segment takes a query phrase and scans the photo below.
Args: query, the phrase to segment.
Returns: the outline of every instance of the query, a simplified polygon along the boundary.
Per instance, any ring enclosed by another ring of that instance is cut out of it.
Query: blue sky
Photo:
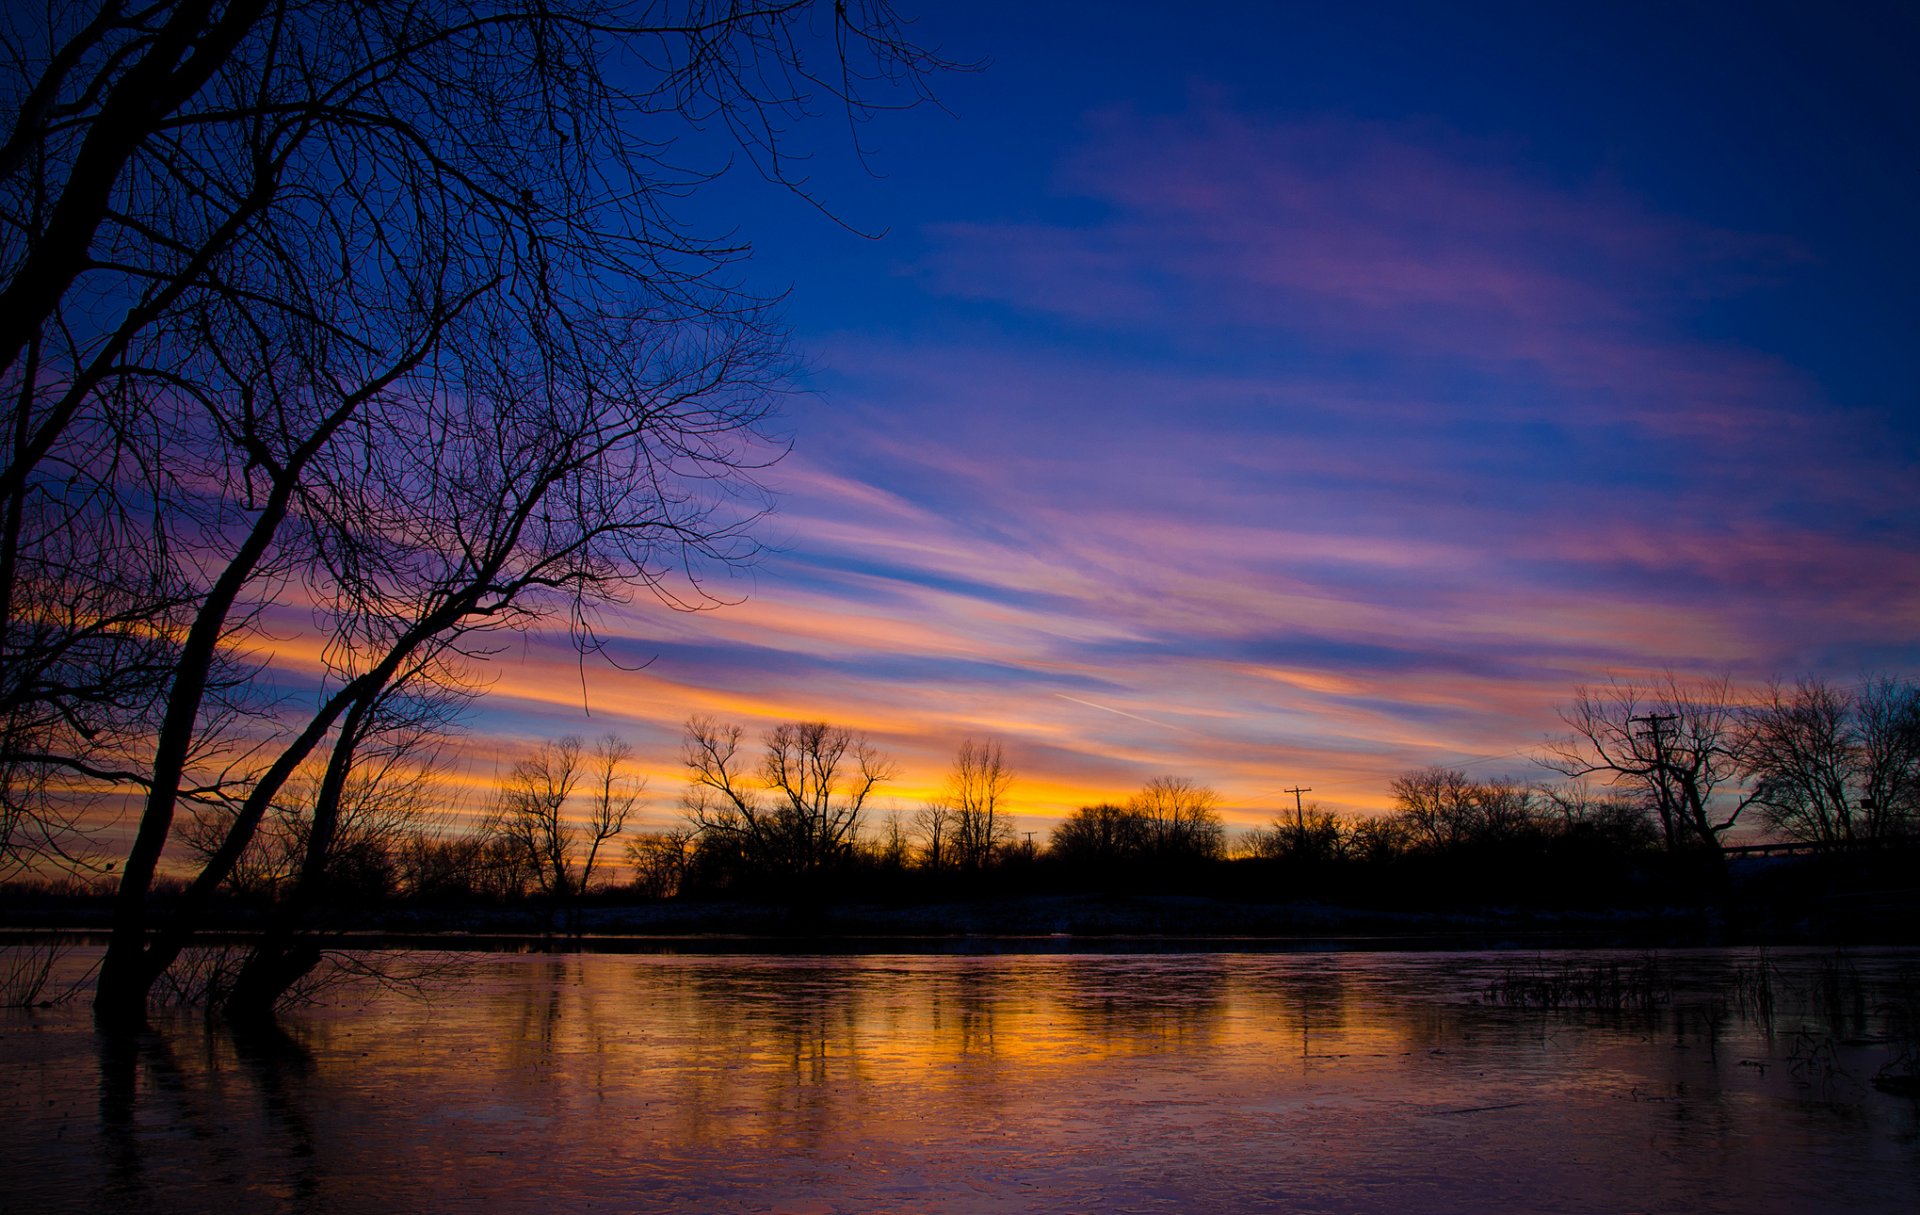
[[[1756,684],[1774,675],[1920,672],[1920,301],[1919,9],[1897,4],[1201,5],[984,3],[926,8],[917,32],[980,69],[936,82],[946,108],[885,115],[862,130],[872,176],[822,129],[815,190],[858,235],[750,180],[703,197],[697,220],[754,240],[747,284],[788,294],[785,315],[809,372],[781,423],[794,452],[765,478],[780,506],[764,533],[774,551],[722,594],[740,603],[689,617],[640,604],[605,621],[628,671],[589,667],[586,703],[564,652],[538,638],[502,659],[466,748],[475,780],[526,739],[612,728],[632,737],[652,771],[656,816],[672,813],[679,722],[709,712],[750,725],[817,716],[862,728],[901,764],[892,795],[904,808],[933,790],[963,737],[998,737],[1023,775],[1014,798],[1033,824],[1171,772],[1216,786],[1239,824],[1261,822],[1297,783],[1340,810],[1379,808],[1394,773],[1433,762],[1520,775],[1574,686],[1668,669]]]

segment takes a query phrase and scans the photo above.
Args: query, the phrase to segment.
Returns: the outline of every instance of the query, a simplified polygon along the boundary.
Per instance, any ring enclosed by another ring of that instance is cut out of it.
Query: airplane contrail
[[[1056,696],[1074,703],[1090,707],[1166,729],[1183,732],[1196,732],[1187,727],[1159,721],[1143,716],[1061,693],[1055,692]]]

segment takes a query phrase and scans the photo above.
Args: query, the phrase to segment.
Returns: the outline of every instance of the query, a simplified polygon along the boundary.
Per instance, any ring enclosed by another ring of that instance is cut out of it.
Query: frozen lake
[[[776,1211],[785,1212],[1248,1211],[1920,1211],[1920,1102],[1872,1083],[1913,1044],[1920,952],[1686,951],[1620,954],[1433,953],[835,956],[641,954],[381,955],[389,969],[447,962],[425,996],[358,986],[286,1019],[284,1037],[240,1040],[192,1015],[163,1016],[137,1041],[98,1039],[82,1005],[0,1015],[0,1211]]]

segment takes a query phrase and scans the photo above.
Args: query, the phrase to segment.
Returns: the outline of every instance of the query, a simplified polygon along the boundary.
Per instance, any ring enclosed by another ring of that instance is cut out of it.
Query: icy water
[[[420,996],[362,987],[287,1020],[284,1037],[239,1040],[185,1014],[130,1042],[100,1040],[79,1006],[0,1014],[0,1211],[1248,1212],[1257,1211],[1920,1211],[1920,1102],[1874,1087],[1911,1047],[1920,952],[1703,952],[1653,954],[1235,954],[900,956],[492,955],[459,959]],[[384,955],[389,970],[446,958]]]

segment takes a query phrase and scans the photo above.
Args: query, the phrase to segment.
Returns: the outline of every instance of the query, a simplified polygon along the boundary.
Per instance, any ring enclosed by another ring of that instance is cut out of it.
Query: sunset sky
[[[705,197],[689,218],[754,240],[749,286],[791,293],[784,311],[809,372],[780,422],[793,453],[765,476],[778,504],[762,533],[774,551],[718,595],[741,603],[689,616],[642,604],[602,622],[619,662],[577,669],[566,647],[532,639],[498,658],[463,745],[466,777],[483,783],[526,742],[569,732],[625,734],[652,773],[653,823],[674,814],[680,723],[699,712],[748,724],[818,717],[860,728],[901,767],[881,801],[908,811],[936,786],[962,738],[997,737],[1021,775],[1013,796],[1027,828],[1170,772],[1215,786],[1234,825],[1263,823],[1299,785],[1329,809],[1380,808],[1395,773],[1434,763],[1521,777],[1574,685],[1666,668],[1756,684],[1774,675],[1920,671],[1920,72],[1920,10],[1909,4],[1074,4],[995,1],[926,7],[918,36],[984,68],[936,82],[946,108],[885,115],[862,130],[876,177],[830,153],[814,167],[818,193],[861,238],[791,198],[744,183]]]

